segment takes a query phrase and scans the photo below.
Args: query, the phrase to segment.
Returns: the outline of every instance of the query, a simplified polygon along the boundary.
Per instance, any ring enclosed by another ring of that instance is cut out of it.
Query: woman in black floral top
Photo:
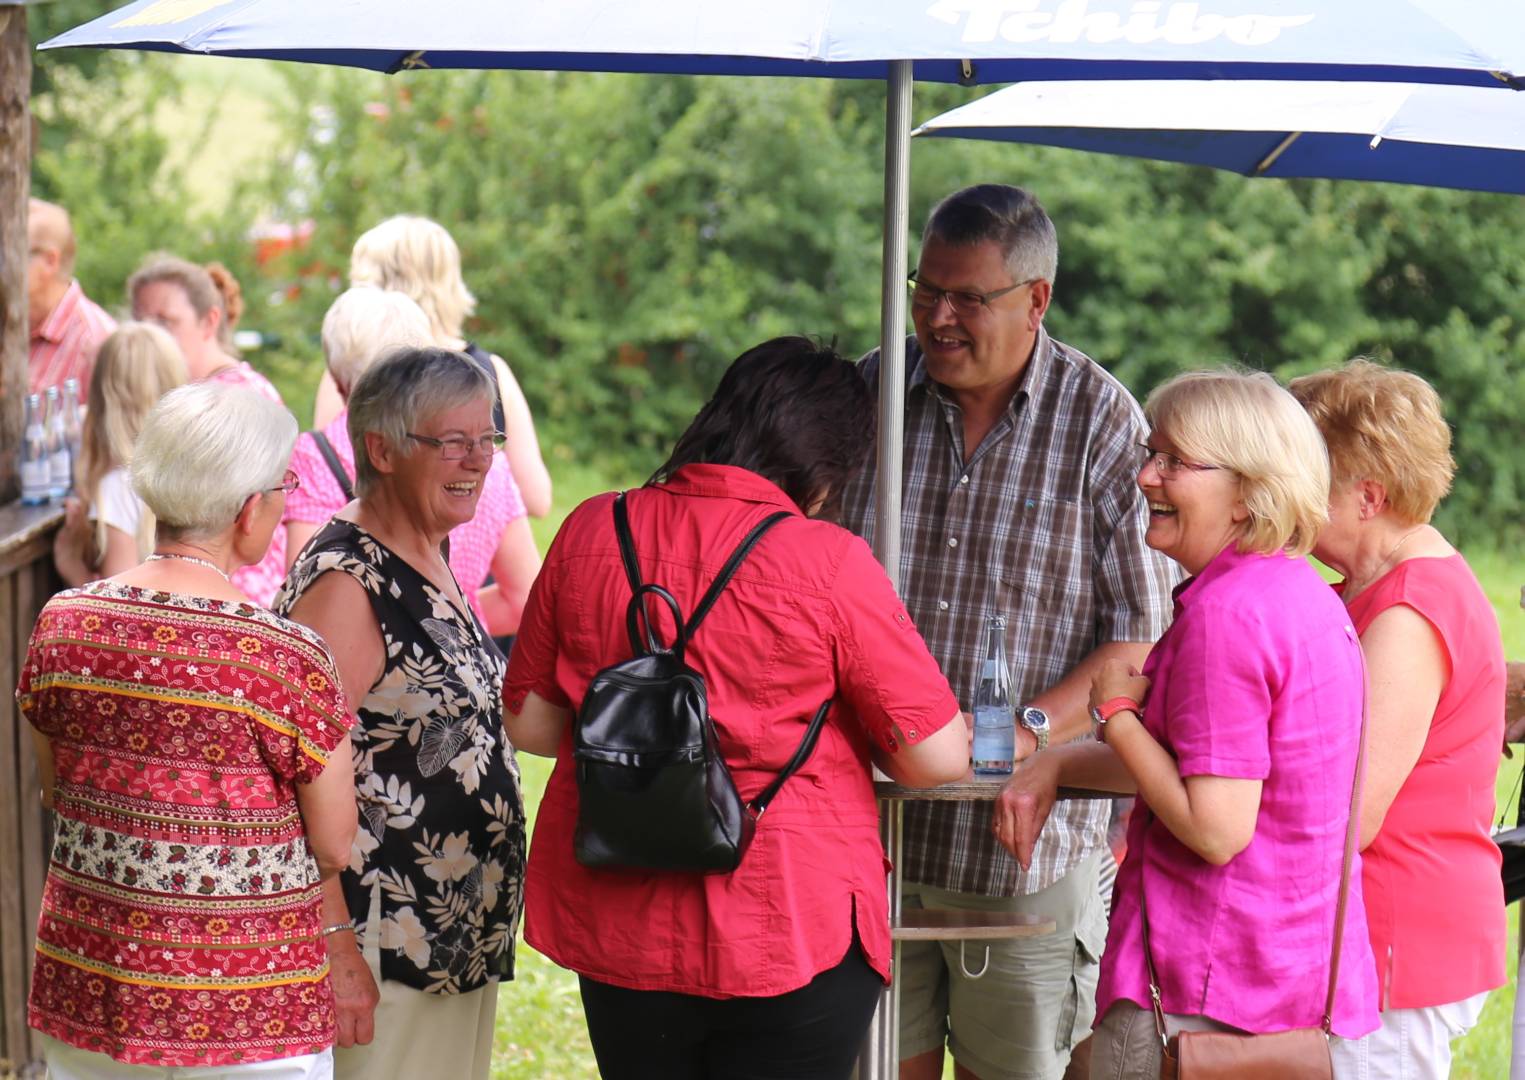
[[[337,930],[328,936],[339,1024],[338,1077],[440,1076],[487,1077],[498,980],[512,976],[515,934],[522,906],[524,819],[517,764],[503,731],[500,702],[505,660],[469,609],[440,549],[450,530],[470,518],[501,435],[491,425],[492,386],[477,367],[458,354],[438,349],[407,349],[380,360],[361,377],[351,393],[348,431],[355,446],[357,496],[309,541],[291,571],[276,609],[320,632],[333,650],[349,701],[359,702],[353,734],[360,823],[349,869],[324,897],[324,922]]]

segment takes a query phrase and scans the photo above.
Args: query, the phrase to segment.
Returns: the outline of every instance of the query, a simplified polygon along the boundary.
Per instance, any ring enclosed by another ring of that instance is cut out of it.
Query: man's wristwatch
[[[1017,710],[1016,718],[1019,725],[1034,735],[1036,742],[1036,751],[1044,751],[1049,744],[1050,724],[1048,716],[1042,709],[1032,706],[1026,706]]]
[[[1108,722],[1117,712],[1127,710],[1141,716],[1141,707],[1137,701],[1124,696],[1118,696],[1090,709],[1093,736],[1100,742],[1105,743],[1105,729]]]

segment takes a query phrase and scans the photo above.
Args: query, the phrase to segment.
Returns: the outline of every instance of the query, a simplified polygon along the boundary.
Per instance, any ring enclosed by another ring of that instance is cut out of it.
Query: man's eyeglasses
[[[1140,467],[1152,463],[1156,470],[1162,477],[1169,478],[1179,475],[1182,470],[1199,471],[1223,470],[1224,466],[1191,462],[1185,461],[1172,453],[1156,450],[1146,444],[1140,444],[1139,449],[1143,451],[1144,457]]]
[[[300,479],[294,470],[288,469],[283,476],[282,481],[279,486],[264,490],[271,492],[282,492],[288,495],[300,488]]]
[[[955,313],[965,317],[977,315],[982,309],[990,307],[991,301],[1040,280],[1039,278],[1028,279],[1010,286],[983,293],[964,290],[943,289],[918,280],[916,273],[912,272],[908,277],[907,283],[910,290],[912,306],[919,309],[934,309],[945,297]]]
[[[439,438],[408,432],[408,437],[414,440],[437,448],[441,459],[447,461],[463,460],[469,456],[473,448],[485,455],[490,456],[495,450],[502,449],[506,441],[506,433],[496,431],[473,438],[457,435]]]

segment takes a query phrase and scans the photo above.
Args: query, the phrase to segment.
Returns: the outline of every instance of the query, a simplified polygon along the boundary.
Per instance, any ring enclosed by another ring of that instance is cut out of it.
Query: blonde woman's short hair
[[[463,325],[477,303],[462,279],[460,251],[447,229],[430,219],[413,215],[400,215],[389,218],[360,236],[351,251],[350,284],[365,285],[402,292],[412,298],[428,316],[437,344],[452,347],[462,336]]]
[[[188,382],[187,366],[174,338],[161,327],[147,322],[125,321],[103,341],[98,351],[89,391],[88,406],[81,432],[80,459],[76,465],[76,487],[89,503],[99,506],[99,489],[102,479],[114,469],[131,466],[136,441],[147,414],[165,393]],[[146,555],[152,543],[154,518],[151,512],[140,516],[138,543],[140,555]],[[105,552],[107,522],[97,516],[95,531],[95,552]]]
[[[1147,399],[1144,411],[1152,429],[1166,436],[1184,456],[1233,470],[1240,477],[1242,498],[1249,512],[1237,544],[1240,551],[1268,554],[1281,551],[1300,558],[1310,552],[1319,531],[1327,521],[1330,475],[1327,453],[1318,429],[1294,397],[1268,374],[1223,370],[1183,373],[1157,388]]]
[[[1356,358],[1340,369],[1322,371],[1292,380],[1289,389],[1308,411],[1327,443],[1333,475],[1343,482],[1372,480],[1383,484],[1393,515],[1407,524],[1428,523],[1439,502],[1449,492],[1456,467],[1451,451],[1452,435],[1437,391],[1420,376],[1384,366],[1364,358]]]
[[[246,387],[205,381],[179,387],[165,395],[146,417],[131,464],[133,489],[159,520],[159,536],[214,537],[230,528],[249,496],[278,487],[289,463],[298,432],[297,420],[283,406]]]
[[[395,348],[429,346],[435,339],[428,317],[416,302],[403,293],[361,285],[345,291],[331,305],[322,322],[321,341],[328,369],[340,393],[346,396],[364,371],[380,356]]]

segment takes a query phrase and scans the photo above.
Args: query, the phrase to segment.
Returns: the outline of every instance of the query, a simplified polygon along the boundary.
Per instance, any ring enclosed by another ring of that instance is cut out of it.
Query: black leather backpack
[[[623,493],[614,500],[613,513],[622,559],[633,594],[626,610],[626,626],[634,657],[596,673],[574,722],[574,750],[580,806],[574,841],[577,861],[589,867],[720,873],[735,870],[751,841],[757,821],[785,781],[810,757],[827,714],[831,700],[822,703],[788,765],[755,799],[743,804],[719,749],[702,675],[685,663],[684,655],[695,633],[739,566],[768,530],[791,514],[781,510],[757,524],[734,551],[685,624],[677,600],[662,586],[641,581]],[[645,605],[652,596],[669,607],[677,629],[671,647],[657,640]]]

